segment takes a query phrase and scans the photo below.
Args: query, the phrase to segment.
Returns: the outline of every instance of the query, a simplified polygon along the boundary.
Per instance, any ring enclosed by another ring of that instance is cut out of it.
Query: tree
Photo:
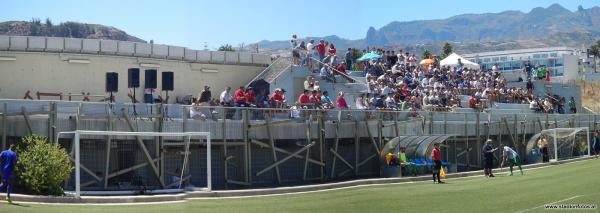
[[[442,58],[446,58],[448,56],[453,52],[452,47],[448,42],[445,42],[442,48],[442,52],[441,56]]]
[[[18,184],[26,189],[31,193],[49,195],[60,195],[64,194],[62,186],[62,183],[69,178],[71,173],[74,168],[69,159],[69,155],[66,150],[55,143],[48,143],[45,137],[33,135],[29,135],[21,138],[17,144],[16,150],[19,155],[15,170]]]
[[[46,25],[49,27],[53,26],[53,24],[50,18],[48,16],[46,19]]]
[[[588,54],[593,55],[594,63],[594,72],[597,72],[596,59],[600,57],[600,41],[599,39],[596,43],[589,47]]]
[[[422,54],[422,59],[429,59],[431,56],[431,52],[429,50],[425,50]]]
[[[225,45],[221,45],[218,49],[218,51],[226,51],[235,52],[235,51],[232,46],[228,44],[223,44]]]

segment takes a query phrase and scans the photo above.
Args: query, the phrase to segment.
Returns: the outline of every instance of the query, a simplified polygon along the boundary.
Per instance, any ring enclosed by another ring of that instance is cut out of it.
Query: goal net
[[[533,142],[532,144],[534,152],[537,150],[540,157],[545,161],[557,161],[581,157],[590,154],[589,131],[589,127],[581,127],[579,128],[561,128],[547,129],[540,132],[536,137],[532,138]]]
[[[211,191],[212,187],[211,175],[211,141],[209,132],[134,132],[77,130],[68,132],[60,132],[57,138],[72,136],[71,151],[71,161],[75,163],[74,180],[74,195],[77,199],[82,195],[147,193],[166,193],[180,191],[187,186],[192,186],[190,182],[205,183],[205,187],[194,187],[195,190],[202,190]],[[191,145],[206,145],[206,154],[201,157],[198,149],[190,149]],[[194,171],[201,176],[192,177],[191,165],[196,165],[195,170],[206,166],[205,178],[202,171]],[[206,156],[206,165],[198,160]],[[111,143],[104,142],[106,138],[111,138]],[[158,136],[162,138],[161,143],[157,143]],[[200,181],[192,179],[205,179]],[[105,190],[93,190],[98,188]]]

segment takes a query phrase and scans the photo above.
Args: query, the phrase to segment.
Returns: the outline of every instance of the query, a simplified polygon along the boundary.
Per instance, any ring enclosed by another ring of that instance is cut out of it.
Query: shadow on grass
[[[28,208],[31,206],[29,205],[21,204],[13,202],[14,203],[7,203],[7,202],[4,204],[13,206],[22,207]]]

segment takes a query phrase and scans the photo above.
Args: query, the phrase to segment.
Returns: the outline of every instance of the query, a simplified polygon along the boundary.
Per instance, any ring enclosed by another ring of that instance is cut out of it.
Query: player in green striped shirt
[[[515,151],[511,148],[502,144],[501,143],[500,147],[503,147],[503,160],[501,164],[501,169],[508,160],[508,165],[510,169],[510,176],[513,176],[513,166],[517,165],[521,173],[521,175],[523,175],[523,171],[521,166],[519,156],[516,151]]]

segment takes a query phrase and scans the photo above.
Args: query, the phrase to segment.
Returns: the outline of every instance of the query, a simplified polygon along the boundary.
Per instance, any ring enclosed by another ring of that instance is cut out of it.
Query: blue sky
[[[297,34],[301,37],[308,36],[318,36],[337,35],[344,38],[356,39],[364,37],[370,25],[377,29],[393,21],[405,21],[447,18],[451,16],[467,13],[490,13],[508,10],[518,10],[527,12],[536,7],[546,7],[556,2],[573,12],[579,4],[586,8],[600,5],[600,1],[584,0],[454,0],[408,1],[380,0],[376,1],[330,0],[307,0],[297,1],[275,0],[171,0],[167,1],[149,0],[144,1],[122,0],[50,0],[5,0],[0,5],[0,21],[19,20],[30,20],[35,17],[44,20],[47,16],[55,23],[71,21],[109,25],[119,28],[132,35],[148,41],[152,39],[157,43],[183,46],[203,50],[205,41],[211,49],[226,43],[236,46],[243,42],[247,44],[262,40],[288,40],[291,34]]]

